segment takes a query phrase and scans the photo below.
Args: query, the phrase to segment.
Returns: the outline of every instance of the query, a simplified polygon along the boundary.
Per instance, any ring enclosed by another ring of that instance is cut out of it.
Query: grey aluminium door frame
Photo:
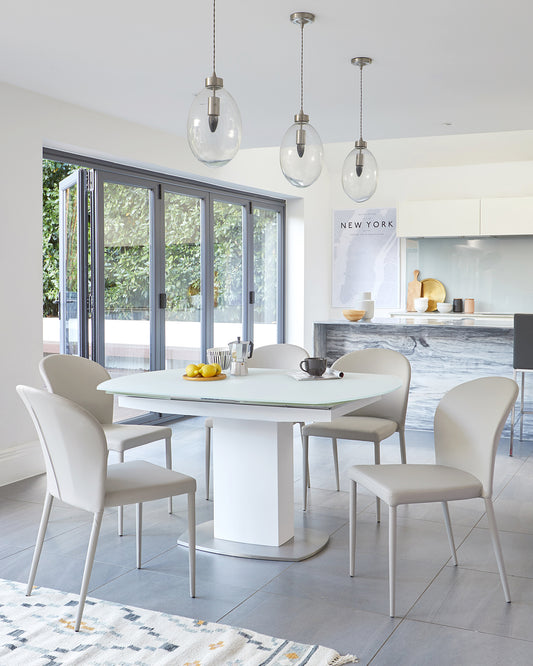
[[[99,169],[93,171],[91,182],[91,204],[94,211],[91,238],[93,253],[93,360],[105,366],[105,313],[104,290],[105,280],[104,251],[105,247],[104,238],[104,186],[106,182],[147,189],[150,193],[150,202],[149,206],[150,218],[150,273],[149,277],[150,291],[149,295],[150,341],[149,364],[151,370],[161,369],[160,360],[160,345],[156,341],[164,339],[164,312],[161,312],[159,295],[162,291],[162,279],[158,251],[161,246],[161,235],[160,224],[156,224],[156,209],[159,204],[158,199],[159,189],[156,181]]]
[[[88,232],[89,224],[88,201],[88,188],[89,172],[85,169],[79,169],[62,180],[59,187],[60,191],[59,202],[59,232],[60,236],[59,251],[59,297],[60,319],[60,353],[69,353],[65,327],[68,318],[69,300],[67,285],[67,269],[66,250],[68,245],[67,240],[67,228],[66,224],[68,212],[65,205],[66,192],[74,186],[77,186],[76,197],[76,232],[77,280],[76,305],[78,340],[78,354],[82,356],[88,356],[89,350],[88,323],[89,314],[88,265]]]
[[[165,233],[166,229],[165,208],[165,192],[192,197],[199,200],[201,207],[200,234],[200,277],[202,285],[201,298],[200,328],[201,332],[201,354],[204,359],[206,355],[206,349],[212,346],[212,337],[213,317],[213,312],[209,305],[213,300],[213,283],[209,276],[213,269],[212,226],[209,222],[208,211],[210,207],[209,193],[201,189],[189,188],[178,184],[164,183],[159,183],[158,194],[156,201],[156,221],[158,246],[156,252],[159,275],[160,293],[166,295],[165,274]],[[165,340],[165,309],[159,309],[159,315],[158,360],[159,364],[158,368],[164,369],[166,361]]]

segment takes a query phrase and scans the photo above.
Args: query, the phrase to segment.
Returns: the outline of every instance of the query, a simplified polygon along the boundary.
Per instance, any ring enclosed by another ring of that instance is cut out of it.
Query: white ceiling
[[[366,140],[526,129],[533,129],[533,89],[531,72],[533,61],[533,3],[528,0],[373,0],[362,2],[351,0],[308,0],[297,4],[280,0],[217,0],[217,72],[239,105],[243,120],[243,147],[276,146],[299,109],[299,28],[288,20],[292,11],[315,12],[317,21],[305,28],[305,109],[324,142],[353,141],[358,133],[358,69],[349,63],[352,56],[371,56],[375,62],[364,70],[364,136]],[[203,87],[205,77],[211,74],[211,0],[92,0],[86,3],[63,0],[4,0],[0,22],[0,80],[59,99],[184,136],[188,111],[193,95]]]

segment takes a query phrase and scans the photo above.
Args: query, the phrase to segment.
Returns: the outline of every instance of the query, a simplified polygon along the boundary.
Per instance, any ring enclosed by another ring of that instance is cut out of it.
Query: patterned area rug
[[[341,656],[333,650],[317,645],[306,645],[200,619],[193,619],[87,598],[80,633],[73,630],[79,596],[39,587],[35,588],[30,598],[25,596],[25,585],[0,579],[0,664],[12,666],[57,666],[65,664],[85,664],[107,666],[155,664],[159,665],[188,666],[337,666],[358,661],[353,655]]]

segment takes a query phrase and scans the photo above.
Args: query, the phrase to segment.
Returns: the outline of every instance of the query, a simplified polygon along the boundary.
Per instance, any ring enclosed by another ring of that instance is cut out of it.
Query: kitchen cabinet
[[[480,231],[481,235],[486,236],[523,235],[533,235],[533,197],[507,197],[503,198],[490,198],[481,200],[481,224]]]
[[[404,201],[399,203],[397,229],[397,236],[402,237],[447,237],[476,236],[480,235],[480,199],[460,199],[454,200]]]

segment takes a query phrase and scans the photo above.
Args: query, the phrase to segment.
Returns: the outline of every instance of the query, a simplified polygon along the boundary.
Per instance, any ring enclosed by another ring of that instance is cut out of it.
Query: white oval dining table
[[[121,406],[167,414],[206,416],[213,417],[213,459],[214,519],[197,526],[197,547],[202,550],[236,556],[264,559],[296,561],[305,559],[315,554],[327,544],[329,537],[327,533],[307,528],[294,529],[293,422],[327,422],[371,403],[400,387],[400,378],[390,375],[345,373],[344,378],[298,381],[285,370],[250,369],[246,376],[232,376],[216,381],[187,381],[180,369],[138,373],[114,378],[99,384],[99,389],[117,395]],[[177,542],[185,545],[189,538],[185,532]]]

